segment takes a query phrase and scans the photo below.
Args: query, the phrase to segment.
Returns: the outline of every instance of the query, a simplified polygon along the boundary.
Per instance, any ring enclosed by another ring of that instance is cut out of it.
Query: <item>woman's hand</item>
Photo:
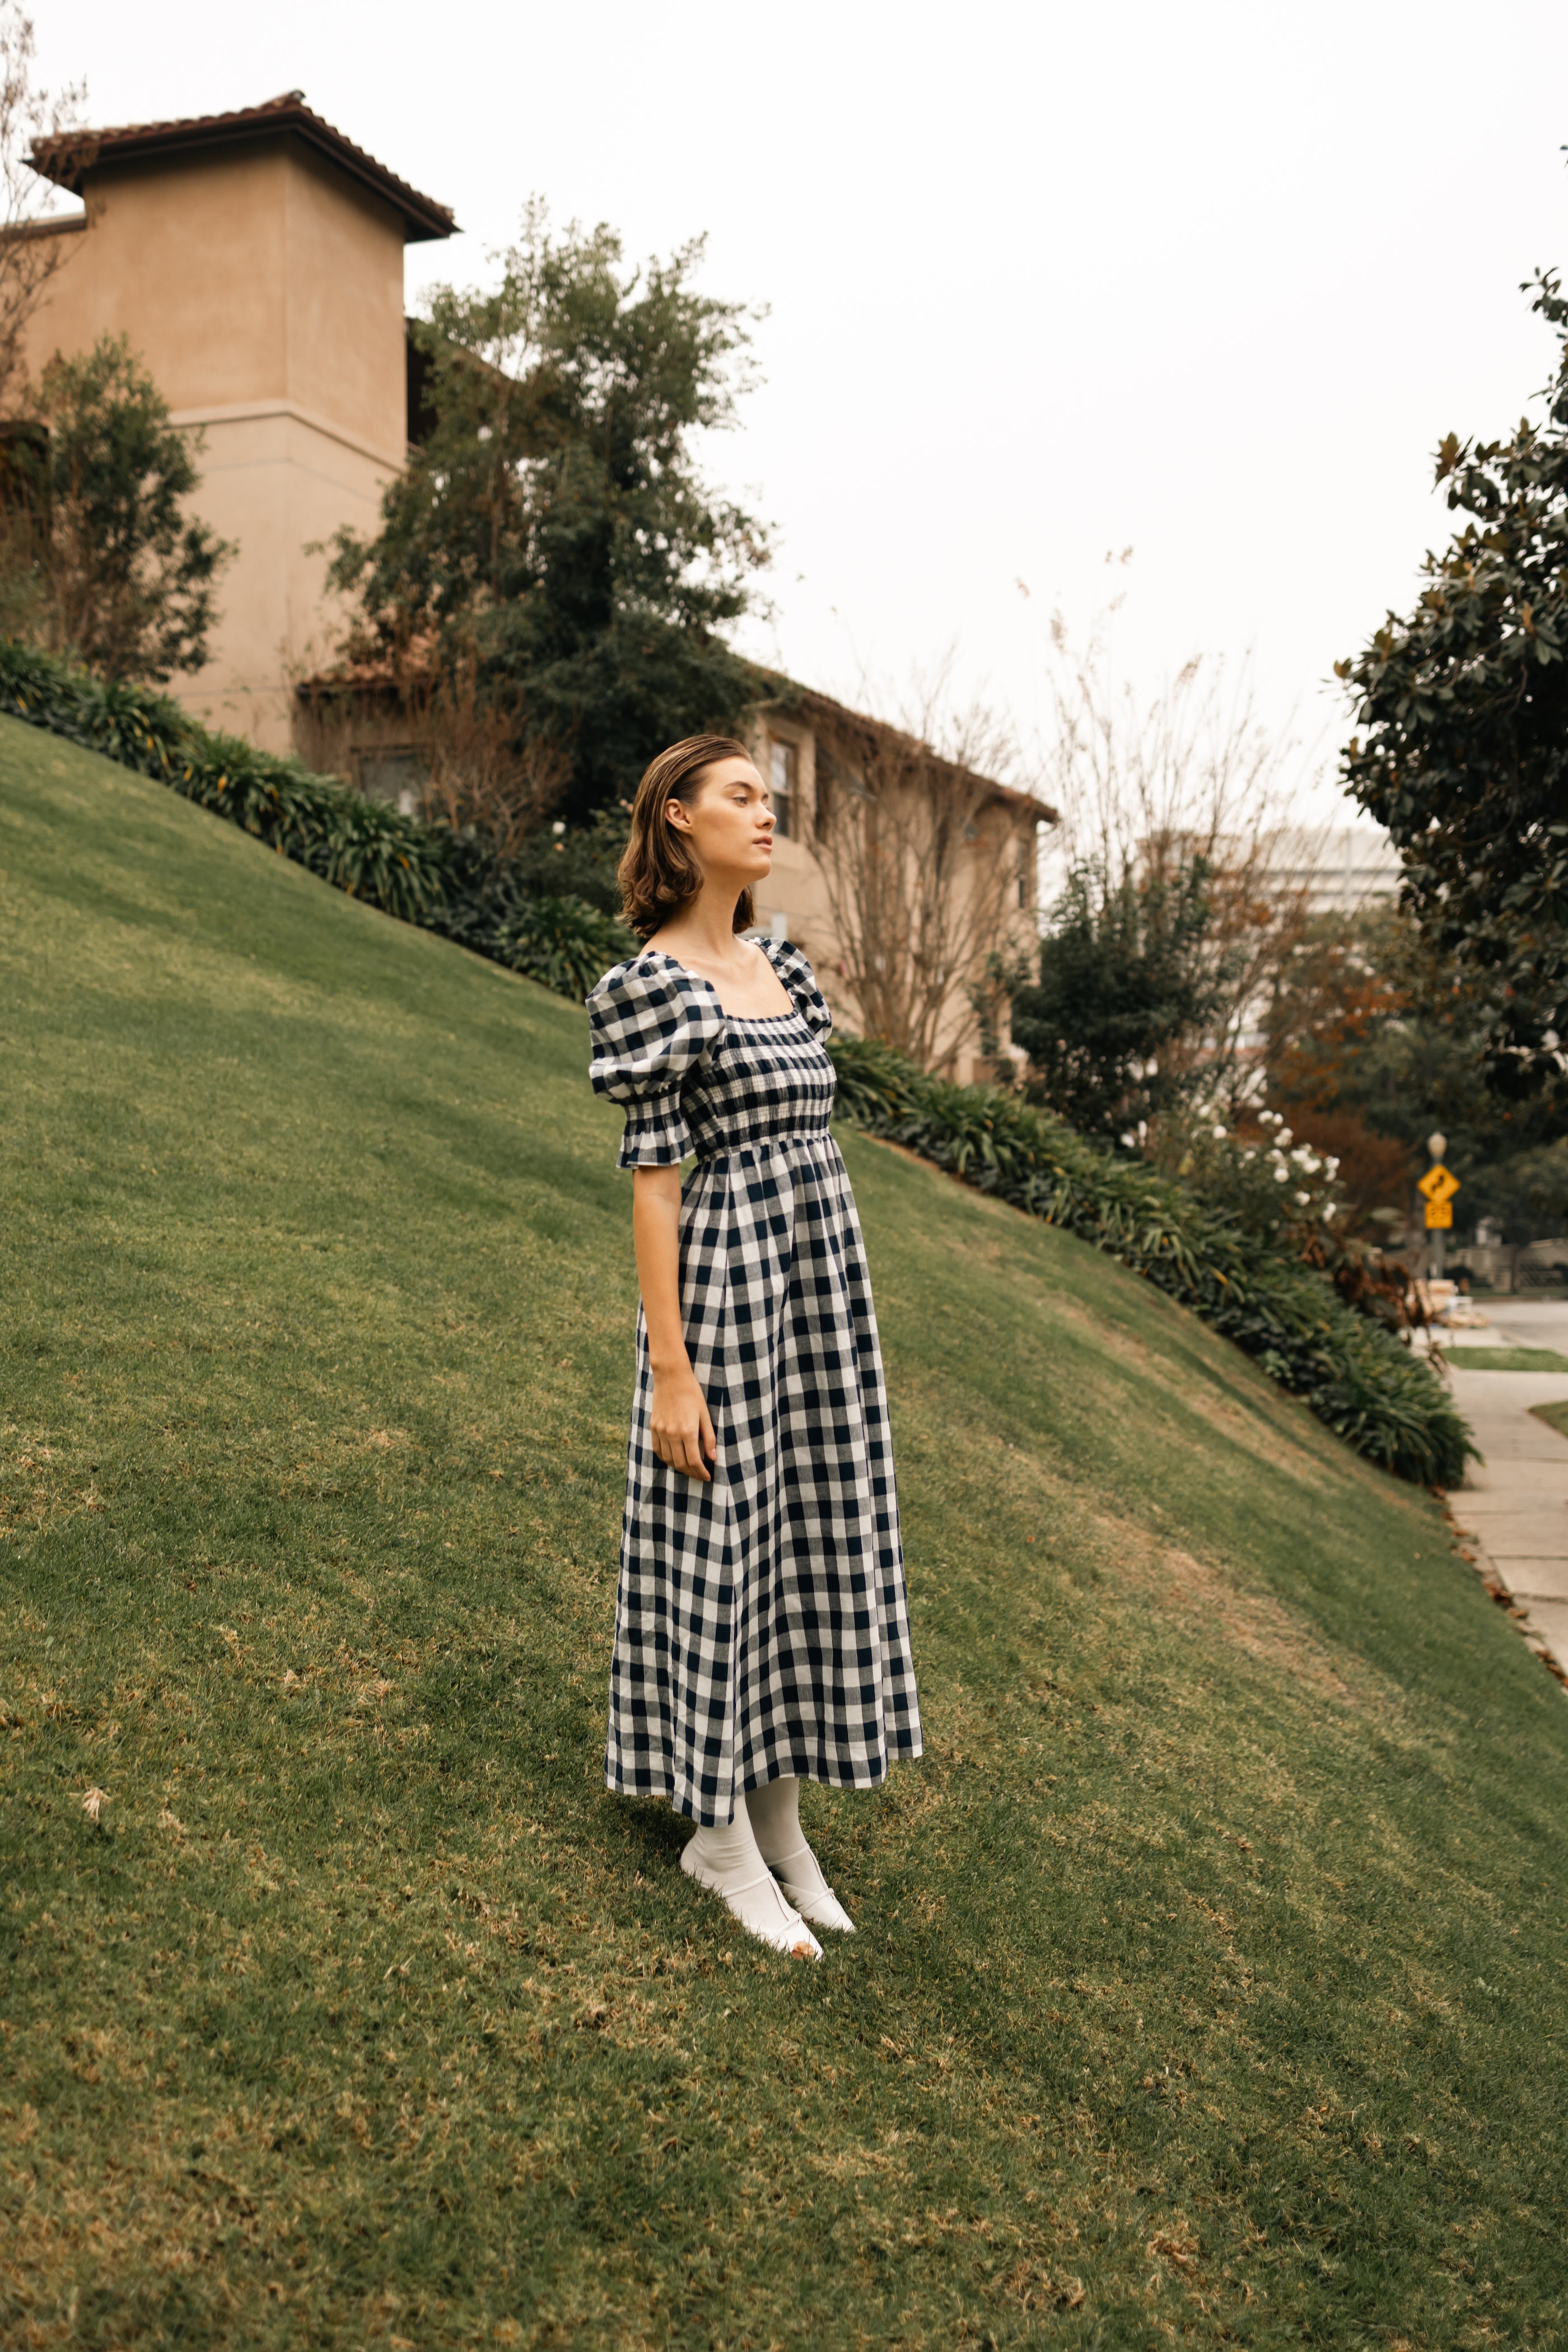
[[[649,1423],[652,1445],[658,1459],[680,1474],[709,1483],[711,1475],[706,1465],[716,1457],[716,1442],[708,1406],[689,1365],[683,1369],[654,1372]]]

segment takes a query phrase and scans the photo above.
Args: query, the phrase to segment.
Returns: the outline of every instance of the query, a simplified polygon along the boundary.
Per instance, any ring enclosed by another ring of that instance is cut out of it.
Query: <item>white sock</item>
[[[828,1885],[800,1827],[798,1810],[800,1781],[795,1778],[784,1778],[746,1792],[745,1804],[757,1847],[764,1863],[779,1874],[787,1885],[809,1895],[824,1891]]]
[[[732,1822],[698,1828],[688,1849],[700,1864],[709,1878],[716,1882],[729,1881],[737,1885],[760,1875],[767,1865],[761,1854],[744,1801],[737,1802]]]
[[[750,1932],[779,1949],[821,1958],[821,1948],[784,1896],[758,1847],[744,1800],[737,1797],[734,1820],[730,1824],[699,1828],[681,1854],[682,1868],[698,1882],[721,1895],[734,1916]]]

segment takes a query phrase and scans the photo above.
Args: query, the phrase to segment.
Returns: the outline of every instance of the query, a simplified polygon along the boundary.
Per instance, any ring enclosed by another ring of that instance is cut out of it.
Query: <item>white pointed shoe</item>
[[[823,1949],[799,1913],[791,1907],[770,1872],[736,1887],[728,1887],[695,1856],[695,1839],[681,1852],[681,1870],[708,1890],[718,1894],[745,1931],[786,1956],[822,1959]],[[740,1907],[743,1898],[755,1898],[743,1909]]]
[[[802,1917],[817,1927],[850,1934],[857,1932],[854,1923],[830,1886],[825,1885],[815,1891],[801,1889],[781,1880],[784,1895]]]
[[[771,1865],[780,1880],[785,1896],[800,1915],[816,1926],[848,1934],[856,1933],[855,1924],[823,1877],[811,1847],[804,1844],[795,1852]],[[814,1888],[791,1884],[791,1866],[801,1860],[806,1861],[818,1883]]]

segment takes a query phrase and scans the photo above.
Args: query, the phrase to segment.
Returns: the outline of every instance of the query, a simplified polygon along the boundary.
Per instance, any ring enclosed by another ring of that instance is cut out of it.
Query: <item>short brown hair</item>
[[[750,750],[736,739],[703,734],[682,740],[659,753],[649,764],[638,784],[632,807],[629,842],[617,867],[624,920],[645,940],[700,889],[703,877],[694,856],[666,818],[667,804],[708,767],[725,758],[752,759]],[[733,929],[739,933],[752,928],[755,920],[752,893],[749,887],[740,894],[733,915]]]

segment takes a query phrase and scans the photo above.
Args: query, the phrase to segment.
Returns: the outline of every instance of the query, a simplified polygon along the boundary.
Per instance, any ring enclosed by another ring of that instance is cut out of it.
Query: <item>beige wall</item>
[[[347,522],[363,534],[374,530],[381,491],[393,466],[286,406],[258,404],[253,413],[199,422],[201,485],[192,503],[211,526],[242,551],[222,577],[211,659],[198,674],[174,680],[172,690],[202,723],[248,736],[269,750],[295,749],[294,681],[326,666],[342,625],[342,614],[323,589],[324,558],[306,551]],[[202,412],[185,412],[180,420],[195,425]]]
[[[176,421],[203,433],[194,509],[240,551],[219,586],[220,622],[207,667],[173,689],[195,714],[280,750],[292,744],[292,677],[321,663],[340,620],[323,595],[324,557],[304,552],[346,523],[363,531],[374,525],[381,488],[406,455],[402,215],[298,142],[282,136],[234,149],[100,169],[87,183],[87,230],[63,239],[64,259],[31,326],[26,356],[33,373],[57,351],[81,352],[102,335],[126,334],[166,396]]]

